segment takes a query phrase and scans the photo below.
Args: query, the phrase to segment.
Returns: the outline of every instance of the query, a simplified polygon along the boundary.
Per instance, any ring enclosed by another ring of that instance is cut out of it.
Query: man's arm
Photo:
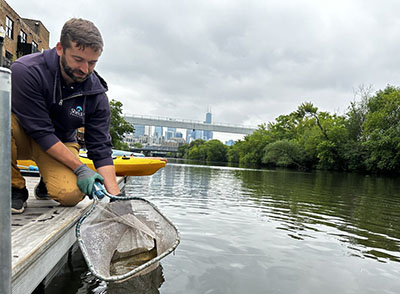
[[[57,160],[62,163],[73,171],[83,163],[70,151],[68,149],[63,143],[59,141],[52,146],[47,150],[47,153]]]
[[[120,190],[117,183],[115,173],[115,169],[114,165],[104,165],[106,166],[99,167],[97,170],[100,175],[104,178],[104,184],[108,192],[113,195],[116,195],[120,193]]]
[[[73,153],[71,153],[68,149],[63,143],[59,142],[55,144],[47,150],[47,153],[57,160],[62,163],[68,167],[73,171],[77,168],[83,164]],[[98,168],[98,172],[104,179],[104,183],[107,190],[110,194],[115,195],[121,192],[120,191],[117,182],[116,183],[115,169],[113,165],[107,165]]]

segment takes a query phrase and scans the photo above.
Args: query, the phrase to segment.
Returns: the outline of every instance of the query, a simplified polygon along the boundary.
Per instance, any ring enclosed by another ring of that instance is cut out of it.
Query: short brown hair
[[[65,23],[63,27],[61,32],[60,43],[64,49],[71,47],[71,42],[76,42],[76,46],[83,50],[87,47],[89,47],[96,51],[100,50],[101,52],[103,49],[103,40],[100,32],[96,26],[90,21],[79,18],[72,18]]]

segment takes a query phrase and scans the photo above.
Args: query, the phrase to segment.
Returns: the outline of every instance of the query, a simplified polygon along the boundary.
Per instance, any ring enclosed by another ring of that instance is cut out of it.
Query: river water
[[[263,170],[167,163],[166,167],[150,177],[134,177],[129,180],[126,187],[128,193],[148,199],[158,207],[180,230],[181,242],[174,255],[167,256],[156,271],[144,277],[115,285],[98,281],[89,274],[82,258],[78,255],[73,258],[74,269],[56,278],[44,293],[240,293],[322,293],[326,294],[349,293],[400,293],[400,178],[392,178],[343,173],[321,172],[303,172],[283,170]]]

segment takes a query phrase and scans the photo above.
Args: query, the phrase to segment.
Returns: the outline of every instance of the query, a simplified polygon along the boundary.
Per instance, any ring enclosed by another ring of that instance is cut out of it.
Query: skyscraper
[[[159,138],[163,136],[163,127],[161,126],[156,126],[154,130],[154,136],[155,138]]]
[[[203,131],[201,130],[195,130],[194,133],[194,137],[195,141],[197,139],[203,139]]]
[[[192,134],[193,134],[193,130],[187,129],[186,132],[186,143],[189,143],[194,140]]]
[[[145,132],[145,126],[143,125],[134,125],[134,129],[135,129],[134,133],[134,137],[137,138],[144,136]]]
[[[172,138],[174,138],[176,135],[176,128],[174,128],[168,127],[167,130],[166,135],[166,139],[169,140]]]
[[[203,135],[202,137],[203,132],[202,130],[198,130],[192,129],[194,130],[188,129],[186,132],[186,142],[189,143],[197,139],[203,139]]]
[[[213,132],[211,131],[204,130],[203,139],[207,141],[212,140],[213,138]],[[212,120],[212,118],[211,109],[209,108],[206,114],[206,120],[203,122],[206,124],[211,124]]]

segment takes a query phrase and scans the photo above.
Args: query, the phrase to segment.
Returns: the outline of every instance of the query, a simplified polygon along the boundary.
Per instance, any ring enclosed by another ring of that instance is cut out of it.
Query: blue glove
[[[77,184],[80,190],[85,194],[92,198],[92,194],[94,191],[94,185],[96,181],[98,181],[103,184],[104,182],[104,178],[99,174],[95,172],[89,168],[84,164],[81,165],[73,171],[77,177]]]

